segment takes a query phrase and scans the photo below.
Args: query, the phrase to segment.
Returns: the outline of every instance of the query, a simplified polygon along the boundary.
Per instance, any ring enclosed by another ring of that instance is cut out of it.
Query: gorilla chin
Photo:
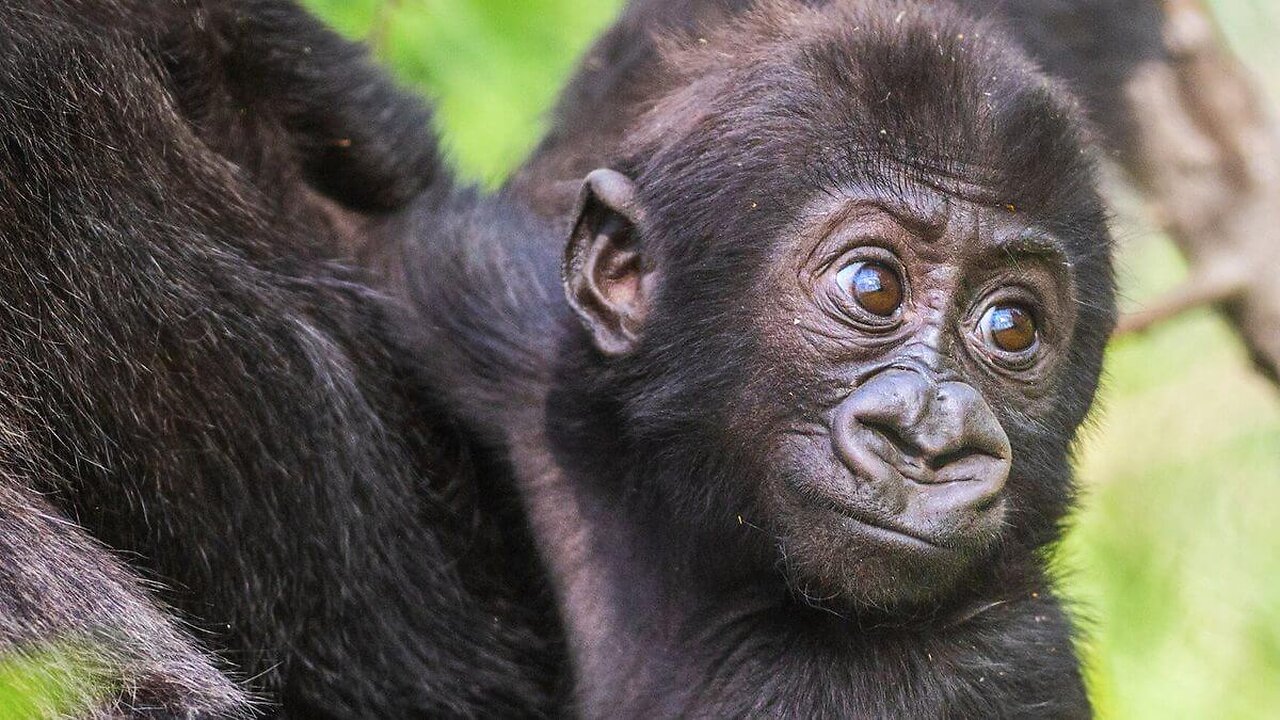
[[[781,513],[781,539],[791,583],[810,600],[828,606],[896,611],[906,611],[926,607],[946,599],[965,578],[980,566],[998,541],[1007,503],[998,498],[968,527],[932,527],[922,531],[898,519],[866,518],[853,509],[829,501],[815,500],[798,492],[792,494]]]

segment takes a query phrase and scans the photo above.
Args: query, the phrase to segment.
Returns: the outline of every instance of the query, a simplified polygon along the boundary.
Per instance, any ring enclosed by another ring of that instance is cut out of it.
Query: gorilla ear
[[[595,347],[606,356],[621,356],[631,351],[638,342],[642,325],[649,310],[655,274],[640,252],[638,236],[643,214],[634,199],[634,185],[626,175],[608,169],[596,169],[586,177],[577,207],[576,217],[564,258],[563,275],[567,299],[592,337]]]

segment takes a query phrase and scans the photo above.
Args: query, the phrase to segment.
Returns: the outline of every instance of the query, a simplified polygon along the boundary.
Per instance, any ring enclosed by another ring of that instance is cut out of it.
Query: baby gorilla
[[[409,286],[438,352],[426,361],[451,382],[454,407],[505,450],[554,582],[568,637],[578,708],[586,717],[1086,717],[1089,713],[1066,617],[1046,578],[1041,550],[1055,539],[1072,494],[1068,447],[1091,402],[1114,315],[1110,239],[1075,101],[1035,68],[1001,32],[943,3],[775,1],[704,35],[663,43],[663,71],[643,87],[642,112],[583,186],[562,265],[568,308],[557,297],[553,227],[504,196],[483,200],[460,194],[409,247]],[[618,122],[603,108],[600,126]]]

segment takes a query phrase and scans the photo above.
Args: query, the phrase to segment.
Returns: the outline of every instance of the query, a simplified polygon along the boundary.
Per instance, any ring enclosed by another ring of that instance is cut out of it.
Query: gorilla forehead
[[[927,7],[834,2],[817,9],[775,0],[712,34],[668,43],[664,52],[666,87],[675,88],[658,99],[630,133],[623,169],[636,178],[657,235],[666,239],[669,253],[697,257],[708,239],[772,236],[782,231],[814,195],[853,185],[899,196],[922,184],[981,204],[1015,209],[1063,238],[1075,256],[1100,257],[1108,244],[1101,201],[1093,190],[1095,175],[1075,101],[1045,77],[993,27],[936,2]]]

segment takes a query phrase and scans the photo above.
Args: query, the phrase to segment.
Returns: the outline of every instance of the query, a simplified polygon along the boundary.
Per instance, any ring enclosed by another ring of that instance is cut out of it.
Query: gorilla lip
[[[891,543],[899,543],[906,542],[913,545],[923,546],[932,552],[955,552],[952,548],[946,547],[919,536],[894,527],[871,522],[841,510],[833,510],[848,521],[857,525],[862,531]]]
[[[958,552],[975,544],[976,539],[988,534],[975,530],[974,524],[985,524],[992,513],[1004,513],[1004,493],[996,493],[971,506],[978,517],[956,525],[952,531],[944,533],[945,538],[930,538],[917,523],[888,521],[869,512],[852,499],[830,489],[786,482],[798,505],[823,511],[839,517],[842,523],[856,523],[857,529],[878,539],[900,544],[905,540],[937,551]],[[930,483],[922,483],[900,475],[898,481],[908,486],[931,488],[935,491],[955,490],[965,494],[971,482],[964,480],[953,480]],[[850,471],[847,482],[854,487],[873,485],[875,481]],[[915,514],[905,509],[899,515],[905,520],[911,520]]]
[[[855,525],[858,531],[893,544],[900,544],[905,541],[914,545],[927,547],[931,551],[953,552],[954,549],[924,537],[904,528],[888,524],[882,521],[868,519],[865,513],[826,493],[819,494],[807,493],[802,489],[793,486],[794,494],[803,505],[825,511],[840,518],[842,523]]]

